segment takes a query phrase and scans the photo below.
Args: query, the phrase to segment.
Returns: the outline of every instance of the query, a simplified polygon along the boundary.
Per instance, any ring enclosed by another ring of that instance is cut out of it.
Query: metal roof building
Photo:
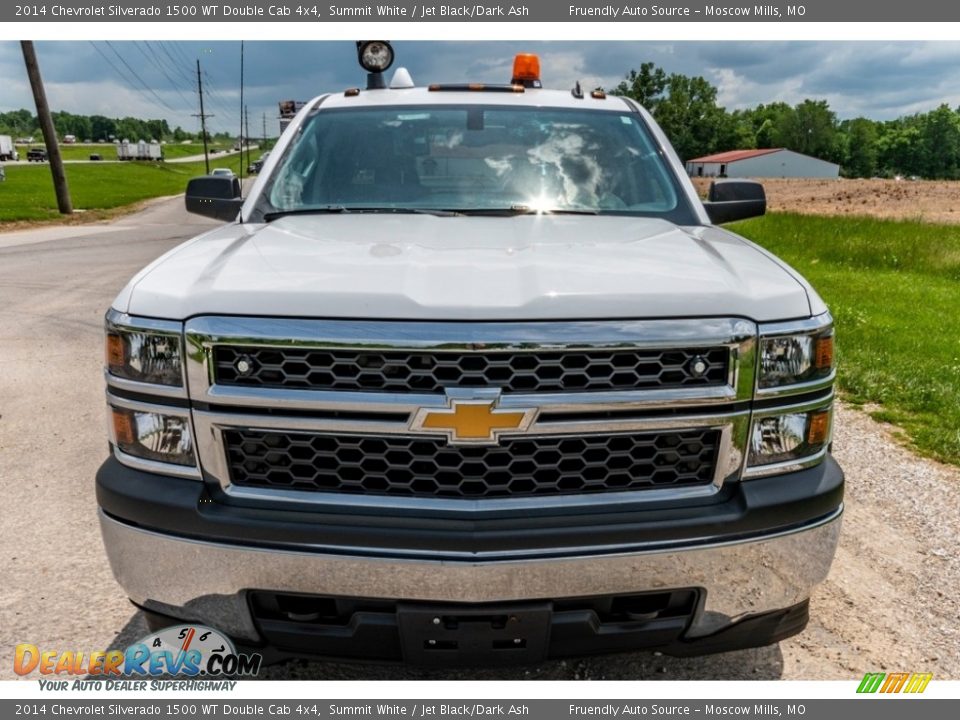
[[[768,149],[734,150],[692,159],[686,162],[686,170],[691,177],[748,177],[771,178],[837,178],[839,174],[839,165],[783,148],[766,148]]]

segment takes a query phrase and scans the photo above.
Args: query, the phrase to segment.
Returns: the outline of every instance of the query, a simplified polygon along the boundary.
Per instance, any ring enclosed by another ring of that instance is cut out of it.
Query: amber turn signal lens
[[[540,76],[540,65],[538,56],[534,54],[520,53],[515,56],[513,68],[513,74],[512,83],[516,84],[526,80],[539,80]]]
[[[815,347],[814,362],[814,366],[818,369],[830,369],[833,365],[834,339],[833,335],[830,335],[817,338]]]
[[[828,411],[823,411],[812,413],[809,418],[809,422],[807,434],[807,444],[813,446],[822,445],[827,442],[829,433],[830,415]]]
[[[125,364],[124,342],[120,336],[116,334],[106,334],[106,363],[110,369],[122,368]]]
[[[125,446],[133,445],[136,435],[132,413],[121,409],[111,408],[114,432],[118,444]]]

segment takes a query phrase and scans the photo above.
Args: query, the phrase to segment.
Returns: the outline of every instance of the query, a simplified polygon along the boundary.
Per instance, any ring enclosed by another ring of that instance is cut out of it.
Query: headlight
[[[760,390],[809,382],[829,377],[833,371],[833,352],[834,342],[833,328],[815,333],[762,337],[760,343],[760,363],[758,385]]]
[[[752,430],[748,467],[753,467],[801,460],[819,455],[831,441],[832,407],[827,407],[799,412],[787,412],[754,419]]]
[[[143,330],[128,330],[120,327],[108,325],[106,337],[106,361],[108,370],[112,375],[133,381],[181,387],[183,383],[180,336]]]
[[[189,421],[186,417],[115,407],[111,407],[113,435],[113,439],[117,446],[123,453],[147,460],[189,466],[195,466],[195,459]]]

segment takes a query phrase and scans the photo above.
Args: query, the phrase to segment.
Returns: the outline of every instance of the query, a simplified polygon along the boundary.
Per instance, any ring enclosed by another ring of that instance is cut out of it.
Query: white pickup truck
[[[369,86],[319,95],[297,113],[244,200],[236,178],[198,178],[187,189],[187,208],[227,222],[158,258],[129,282],[106,315],[106,376],[112,452],[96,476],[103,537],[116,578],[155,628],[182,622],[206,623],[274,658],[314,656],[436,665],[501,663],[649,648],[680,656],[770,644],[805,628],[811,591],[829,572],[840,529],[844,477],[830,454],[834,376],[833,327],[826,305],[802,277],[772,254],[716,224],[765,212],[763,187],[748,181],[718,181],[702,203],[662,130],[636,102],[597,91],[541,89],[537,58],[519,55],[509,85],[414,85],[403,68],[385,85],[390,46],[372,41],[359,47]]]

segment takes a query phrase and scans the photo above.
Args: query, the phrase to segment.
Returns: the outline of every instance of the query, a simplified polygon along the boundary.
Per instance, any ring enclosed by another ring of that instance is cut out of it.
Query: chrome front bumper
[[[258,636],[244,592],[251,589],[336,596],[461,603],[474,603],[582,597],[696,587],[705,590],[705,601],[692,623],[686,637],[706,636],[746,616],[790,607],[808,598],[813,588],[826,578],[839,540],[841,508],[829,516],[790,531],[742,540],[676,548],[512,561],[458,562],[342,555],[270,549],[197,541],[140,529],[99,513],[103,539],[115,577],[133,601],[146,609],[181,619],[211,625],[241,640],[256,641]]]

